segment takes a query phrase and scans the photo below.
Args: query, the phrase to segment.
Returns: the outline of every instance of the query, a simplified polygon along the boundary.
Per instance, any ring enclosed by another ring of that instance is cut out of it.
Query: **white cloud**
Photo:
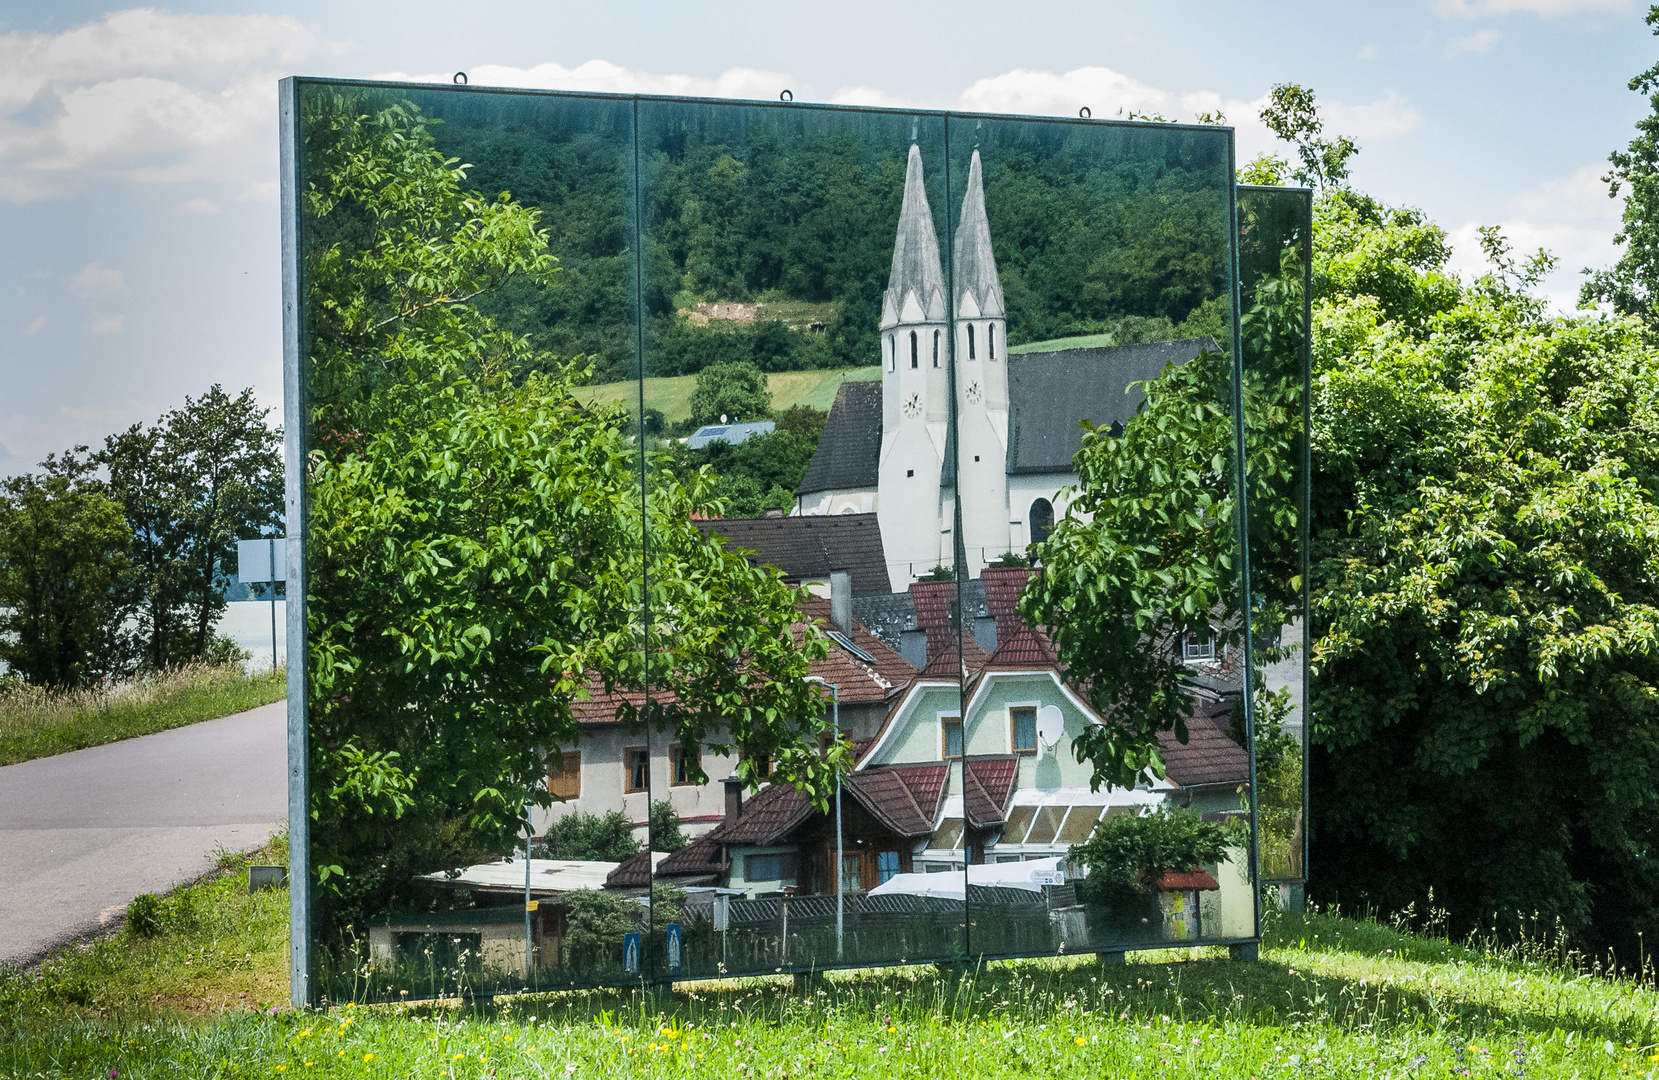
[[[1460,18],[1473,18],[1481,16],[1525,12],[1547,17],[1627,13],[1637,8],[1636,0],[1439,0],[1436,6],[1437,14],[1443,17]]]
[[[31,335],[37,334],[41,330],[47,325],[47,320],[45,316],[38,316],[28,324],[27,333]]]
[[[1373,44],[1366,44],[1356,55],[1356,59],[1363,61],[1367,61],[1375,59],[1378,53],[1377,47]]]
[[[1611,239],[1618,229],[1623,208],[1623,199],[1609,199],[1607,185],[1601,180],[1607,166],[1595,163],[1511,197],[1505,214],[1498,223],[1519,259],[1542,247],[1560,258],[1559,269],[1542,283],[1541,290],[1559,312],[1575,309],[1584,268],[1602,268],[1614,262],[1620,252]],[[1452,269],[1475,275],[1488,269],[1479,245],[1478,227],[1495,222],[1471,221],[1449,231],[1453,248]]]
[[[1445,57],[1450,58],[1465,53],[1485,53],[1491,50],[1499,38],[1498,30],[1488,28],[1471,35],[1450,40],[1445,49]]]
[[[72,191],[83,176],[115,174],[141,183],[209,179],[252,185],[273,173],[276,70],[332,48],[291,17],[178,15],[153,9],[129,9],[57,34],[13,32],[0,37],[0,197],[16,202],[56,197]]]
[[[591,60],[571,68],[552,62],[526,68],[501,65],[483,65],[467,72],[469,85],[531,88],[594,92],[655,94],[744,99],[776,99],[782,90],[794,86],[790,75],[745,67],[733,68],[713,77],[638,72],[603,60]],[[413,75],[397,72],[376,74],[372,78],[396,81],[452,83],[454,73],[430,73]]]
[[[97,315],[89,322],[89,332],[94,335],[106,335],[120,332],[123,328],[124,316],[118,315]]]
[[[70,283],[70,288],[76,293],[84,297],[108,296],[124,290],[124,274],[119,270],[107,268],[96,262],[87,265]]]
[[[184,210],[194,213],[215,213],[219,212],[219,206],[211,200],[198,197],[186,201],[183,205]]]

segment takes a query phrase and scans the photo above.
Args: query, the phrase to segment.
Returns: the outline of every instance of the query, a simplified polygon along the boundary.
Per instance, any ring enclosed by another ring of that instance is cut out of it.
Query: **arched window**
[[[995,325],[992,323],[987,325],[987,335],[988,355],[990,360],[995,360],[996,358],[994,335]]]
[[[909,335],[910,343],[910,364],[912,369],[918,368],[918,337],[916,331],[911,331]]]
[[[939,367],[939,357],[940,331],[936,330],[933,333],[932,356],[932,365],[935,369]]]
[[[969,323],[967,329],[968,359],[972,360],[976,359],[975,344],[975,334],[973,324]]]
[[[890,334],[889,339],[890,352],[888,368],[890,372],[896,370],[896,342],[894,337]]]
[[[1054,512],[1051,502],[1043,497],[1032,502],[1028,512],[1028,528],[1031,543],[1041,543],[1050,535],[1054,524]]]

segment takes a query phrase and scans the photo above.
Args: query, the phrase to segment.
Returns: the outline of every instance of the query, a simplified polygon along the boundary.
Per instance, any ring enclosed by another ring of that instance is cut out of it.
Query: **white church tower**
[[[877,512],[893,590],[904,591],[911,581],[938,564],[951,562],[950,517],[945,514],[941,483],[949,416],[948,351],[945,289],[938,240],[925,191],[920,150],[914,143],[909,151],[901,213],[880,326],[883,413]]]
[[[953,287],[956,294],[955,354],[959,444],[956,491],[961,502],[962,538],[970,577],[1010,549],[1011,533],[1006,470],[1009,408],[1006,339],[1006,313],[986,215],[980,154],[974,149],[959,226],[955,236]]]

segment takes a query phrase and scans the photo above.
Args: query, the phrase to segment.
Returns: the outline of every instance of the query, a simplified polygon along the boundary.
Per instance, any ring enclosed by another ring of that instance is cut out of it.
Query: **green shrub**
[[[1166,870],[1184,871],[1195,865],[1219,862],[1233,844],[1222,824],[1206,822],[1193,810],[1164,808],[1147,814],[1111,816],[1097,825],[1089,840],[1070,849],[1070,860],[1089,869],[1078,891],[1084,902],[1126,908],[1155,892],[1157,881]]]
[[[161,898],[152,893],[144,893],[136,897],[128,906],[126,916],[126,926],[132,934],[141,937],[157,937],[165,930],[165,905]]]

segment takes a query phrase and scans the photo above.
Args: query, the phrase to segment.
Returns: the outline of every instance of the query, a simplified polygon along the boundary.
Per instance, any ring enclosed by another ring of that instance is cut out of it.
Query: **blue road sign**
[[[666,943],[667,965],[670,974],[678,974],[682,966],[682,928],[680,924],[666,924]]]
[[[641,933],[628,933],[624,935],[623,954],[624,970],[628,973],[636,974],[640,971]]]

